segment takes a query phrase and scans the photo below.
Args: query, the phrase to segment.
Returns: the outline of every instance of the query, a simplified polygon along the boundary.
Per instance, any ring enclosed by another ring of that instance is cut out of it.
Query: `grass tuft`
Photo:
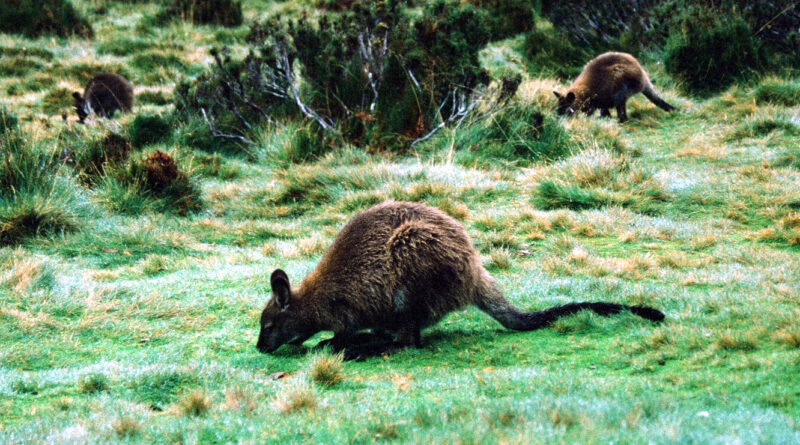
[[[109,389],[109,383],[107,377],[101,374],[90,374],[81,379],[79,383],[79,392],[86,394],[94,394],[106,391]]]
[[[122,416],[115,419],[112,423],[112,429],[117,436],[121,438],[132,438],[140,433],[142,429],[142,424],[137,420],[129,416]]]
[[[327,351],[323,351],[312,356],[310,360],[311,362],[309,375],[314,382],[326,387],[331,387],[340,383],[343,379],[343,353],[333,354]]]
[[[210,399],[202,389],[195,389],[183,395],[177,402],[177,408],[181,414],[185,416],[196,417],[203,416],[210,410],[212,405]]]
[[[280,413],[293,413],[301,411],[305,411],[309,412],[313,411],[317,404],[317,395],[312,386],[301,382],[285,387],[281,394],[280,394],[273,403],[273,408]]]

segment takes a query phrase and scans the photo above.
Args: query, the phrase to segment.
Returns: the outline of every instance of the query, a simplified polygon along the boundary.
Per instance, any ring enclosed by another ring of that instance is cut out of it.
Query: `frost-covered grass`
[[[758,99],[797,84],[795,79],[768,78],[764,86],[736,87],[705,101],[682,96],[655,63],[645,65],[658,89],[680,111],[668,115],[640,96],[630,101],[625,125],[596,116],[553,121],[569,135],[569,150],[551,162],[498,160],[480,149],[481,127],[445,131],[406,156],[342,147],[318,159],[299,163],[289,154],[293,127],[264,129],[257,146],[245,151],[206,151],[186,145],[187,127],[146,150],[165,149],[200,182],[204,209],[184,217],[143,206],[140,212],[117,212],[108,202],[113,193],[99,184],[80,192],[94,207],[76,230],[29,238],[0,251],[0,442],[221,442],[604,443],[791,443],[800,441],[800,173],[795,130],[800,110],[794,101]],[[455,313],[422,334],[427,346],[361,362],[338,363],[336,357],[309,351],[327,332],[298,347],[285,346],[269,356],[255,350],[259,314],[269,295],[269,273],[283,267],[295,283],[311,270],[345,222],[359,210],[387,199],[422,200],[462,220],[509,300],[530,311],[573,301],[602,300],[659,307],[668,317],[659,326],[627,314],[604,319],[584,312],[532,333],[510,332],[476,309]],[[0,77],[3,104],[34,140],[86,141],[110,131],[126,134],[134,115],[86,127],[61,121],[59,104],[44,99],[83,86],[83,74],[101,67],[121,68],[137,86],[137,112],[167,114],[175,76],[199,72],[211,45],[240,38],[246,30],[174,24],[162,29],[141,25],[156,3],[73,2],[94,22],[96,40],[33,40],[0,35],[0,48],[40,48],[28,55],[46,68]],[[551,90],[568,81],[528,74],[512,104],[518,109],[554,107]],[[523,72],[516,38],[489,49],[483,62],[496,71]],[[541,199],[542,183],[548,181],[598,198],[581,207]],[[294,13],[307,4],[246,2],[245,19],[268,13]],[[158,51],[182,61],[153,69],[131,63],[138,54]]]

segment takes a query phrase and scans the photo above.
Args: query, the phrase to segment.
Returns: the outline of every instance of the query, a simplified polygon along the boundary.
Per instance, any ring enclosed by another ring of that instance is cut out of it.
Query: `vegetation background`
[[[800,96],[799,7],[795,1],[653,1],[531,2],[518,0],[413,2],[203,0],[48,0],[40,2],[0,1],[0,442],[239,442],[652,443],[794,443],[800,441]],[[532,311],[572,301],[599,300],[655,306],[668,314],[665,323],[653,324],[629,315],[602,318],[583,312],[537,332],[513,333],[474,309],[453,314],[423,334],[426,347],[353,363],[310,348],[330,332],[267,356],[255,350],[259,314],[270,295],[268,273],[282,266],[297,283],[313,267],[344,223],[360,210],[387,199],[422,201],[438,207],[465,224],[490,270],[514,304]],[[553,90],[563,91],[591,57],[608,50],[630,51],[642,61],[658,92],[679,111],[667,114],[639,95],[629,101],[629,122],[597,117],[556,118]],[[79,125],[73,113],[71,94],[102,70],[121,73],[136,86],[135,113]]]

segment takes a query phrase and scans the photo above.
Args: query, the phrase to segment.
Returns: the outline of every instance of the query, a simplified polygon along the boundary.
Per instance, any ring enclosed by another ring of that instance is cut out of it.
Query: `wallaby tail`
[[[676,108],[659,97],[654,90],[652,85],[647,85],[642,92],[649,100],[659,107],[666,111],[671,111]]]
[[[518,310],[505,299],[493,285],[486,298],[482,298],[477,304],[479,308],[497,320],[506,328],[523,331],[539,329],[548,326],[559,318],[574,314],[582,310],[590,310],[602,316],[607,316],[619,313],[626,310],[643,318],[656,322],[664,320],[665,314],[656,309],[643,306],[631,306],[613,303],[599,302],[587,302],[571,303],[536,312],[526,312]]]

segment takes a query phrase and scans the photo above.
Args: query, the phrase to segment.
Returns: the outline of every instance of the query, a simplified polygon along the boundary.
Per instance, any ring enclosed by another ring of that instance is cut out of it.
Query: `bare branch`
[[[203,117],[205,121],[208,125],[211,132],[214,137],[226,139],[236,140],[252,146],[254,142],[240,135],[236,135],[232,134],[224,133],[218,130],[215,125],[215,120],[212,114],[210,118],[206,112],[205,108],[201,108],[200,110]]]

